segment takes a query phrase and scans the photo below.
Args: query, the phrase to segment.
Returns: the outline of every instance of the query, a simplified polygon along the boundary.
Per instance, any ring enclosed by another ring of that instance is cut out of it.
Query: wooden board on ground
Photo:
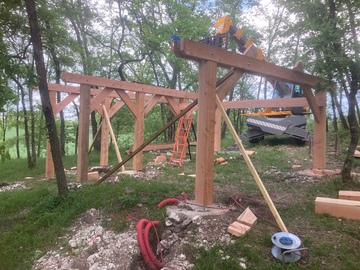
[[[174,143],[171,143],[167,144],[150,144],[146,146],[143,150],[144,151],[153,151],[158,150],[173,149],[174,145]],[[135,149],[134,149],[132,145],[127,152],[132,153]],[[192,146],[196,146],[196,142],[190,142],[191,147]]]
[[[250,209],[248,206],[243,212],[237,219],[237,221],[248,226],[253,227],[255,224],[257,220],[257,218],[254,214]]]
[[[343,218],[356,220],[360,220],[360,202],[358,201],[347,200],[339,199],[327,198],[321,197],[317,197],[315,201],[315,213],[319,214],[323,214],[325,213],[338,218]]]
[[[356,201],[360,201],[360,191],[348,191],[340,190],[339,193],[339,199],[350,200]]]
[[[251,227],[244,224],[240,223],[236,221],[235,220],[228,228],[228,232],[233,235],[237,236],[241,236],[246,234],[251,228]]]

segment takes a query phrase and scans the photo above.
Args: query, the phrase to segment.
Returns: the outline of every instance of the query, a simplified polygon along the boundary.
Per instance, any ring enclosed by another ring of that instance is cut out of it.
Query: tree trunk
[[[64,171],[64,167],[62,161],[59,141],[57,135],[56,125],[51,104],[50,99],[46,77],[46,72],[43,53],[42,44],[36,9],[36,5],[34,0],[25,0],[25,3],[29,21],[31,40],[33,45],[34,55],[36,66],[37,74],[39,77],[39,89],[42,105],[43,112],[46,120],[46,126],[50,143],[51,149],[54,165],[59,195],[64,196],[68,194],[68,190],[66,176]]]
[[[31,150],[32,164],[34,168],[36,165],[36,152],[35,133],[35,118],[33,104],[33,89],[29,88],[29,105],[30,123],[30,140]]]
[[[30,149],[30,139],[28,121],[28,113],[26,108],[25,99],[25,92],[22,84],[14,77],[12,78],[17,85],[20,90],[21,103],[22,103],[24,118],[24,128],[25,142],[27,157],[28,164],[28,168],[32,168],[36,165],[34,163],[33,165],[32,157]]]

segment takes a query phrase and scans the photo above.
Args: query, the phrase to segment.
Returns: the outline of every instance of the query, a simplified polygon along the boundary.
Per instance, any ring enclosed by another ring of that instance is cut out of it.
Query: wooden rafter
[[[261,76],[265,76],[274,80],[278,80],[303,85],[307,85],[315,89],[318,84],[326,85],[326,81],[319,77],[283,67],[247,56],[227,51],[223,49],[186,39],[182,39],[175,42],[174,52],[178,57],[196,61],[198,62],[205,60],[212,61],[218,64],[219,67],[239,69],[247,73]]]

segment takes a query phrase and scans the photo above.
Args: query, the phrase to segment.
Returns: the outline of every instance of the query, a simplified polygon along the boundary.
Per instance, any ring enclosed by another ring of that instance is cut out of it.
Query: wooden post
[[[217,63],[210,61],[201,61],[199,71],[199,89],[198,100],[197,141],[196,172],[195,195],[195,203],[202,205],[208,205],[213,203],[213,182],[214,140],[215,118],[215,113],[216,105],[215,101],[216,93],[216,75]]]
[[[135,96],[135,100],[136,110],[134,128],[134,146],[133,144],[134,149],[135,149],[142,145],[144,141],[144,115],[145,113],[144,108],[145,94],[143,93],[137,92]],[[141,151],[134,157],[133,162],[133,170],[142,170],[142,163],[143,159],[142,154],[143,156],[143,151]]]
[[[54,167],[53,160],[51,152],[51,148],[50,144],[49,139],[46,139],[46,179],[54,178],[55,173],[54,172]],[[56,92],[52,91],[49,91],[51,106],[52,104],[53,112],[56,106]],[[54,119],[56,115],[54,113]]]
[[[315,121],[314,122],[314,129],[313,150],[313,169],[322,169],[326,168],[326,120],[326,106],[319,106],[319,122]],[[326,91],[322,91],[318,93],[315,94],[321,98],[325,98],[326,100]]]
[[[100,161],[100,165],[103,166],[107,166],[108,164],[109,144],[109,127],[110,129],[109,121],[102,121],[101,128],[101,142]],[[103,106],[102,105],[103,111],[103,118],[105,118],[107,113],[110,109],[110,98],[108,97],[104,99]],[[95,139],[94,137],[94,141],[95,143]]]
[[[80,102],[79,125],[79,134],[77,168],[77,181],[87,181],[88,177],[88,159],[89,137],[89,130],[90,122],[89,124],[90,102],[90,85],[82,84],[80,86]]]
[[[214,151],[218,152],[219,151],[221,150],[221,113],[218,108],[217,110],[216,108],[215,115],[215,128],[214,133],[215,131],[214,144]]]

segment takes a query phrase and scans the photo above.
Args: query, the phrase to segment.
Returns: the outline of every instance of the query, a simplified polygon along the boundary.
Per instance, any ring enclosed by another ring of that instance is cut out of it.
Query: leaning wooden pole
[[[115,135],[113,131],[109,117],[107,112],[105,106],[103,106],[103,110],[105,121],[106,121],[108,125],[110,130],[110,134],[112,139],[113,145],[115,149],[116,154],[118,159],[118,162],[122,162],[122,158],[117,144]],[[124,164],[121,168],[122,171],[126,171],[125,170]]]
[[[255,180],[255,181],[259,188],[277,223],[282,232],[288,232],[288,231],[279,214],[269,195],[252,162],[247,153],[232,124],[229,118],[226,113],[224,108],[218,96],[216,96],[216,103],[221,112],[222,115],[233,137],[236,142],[243,157]]]

